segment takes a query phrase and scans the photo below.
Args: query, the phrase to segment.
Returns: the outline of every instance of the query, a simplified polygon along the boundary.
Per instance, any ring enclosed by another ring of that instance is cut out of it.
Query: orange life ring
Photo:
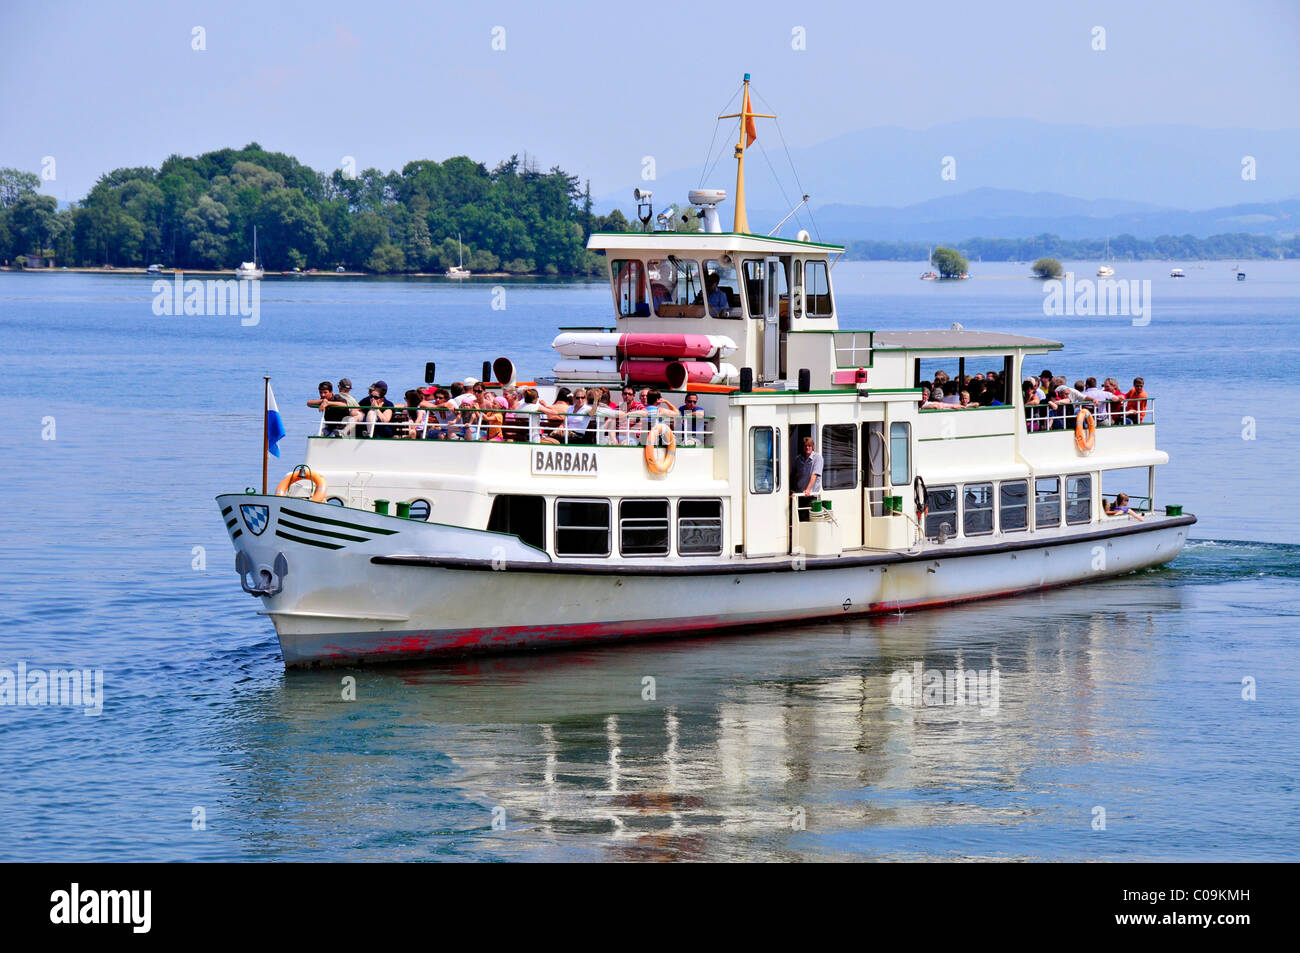
[[[1096,432],[1096,423],[1093,414],[1085,408],[1080,410],[1076,416],[1075,433],[1075,443],[1078,450],[1082,453],[1090,453],[1095,446]]]
[[[675,436],[671,428],[665,423],[659,421],[651,430],[647,438],[644,449],[645,463],[650,472],[659,475],[667,474],[672,468],[674,464],[677,444]],[[666,439],[663,458],[659,459],[657,443],[661,435]]]
[[[291,485],[301,479],[308,479],[314,484],[314,491],[309,499],[314,502],[324,502],[326,498],[326,490],[327,484],[324,477],[304,465],[297,467],[283,478],[277,486],[275,492],[276,496],[286,496]]]

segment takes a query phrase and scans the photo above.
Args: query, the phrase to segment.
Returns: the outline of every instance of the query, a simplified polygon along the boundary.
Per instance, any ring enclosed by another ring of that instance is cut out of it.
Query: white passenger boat
[[[675,414],[666,406],[622,413],[606,406],[576,442],[541,443],[545,420],[519,412],[504,428],[520,440],[308,438],[304,469],[285,477],[283,493],[225,493],[216,499],[234,546],[241,581],[276,627],[286,665],[293,667],[540,648],[894,612],[1091,582],[1168,563],[1182,549],[1195,518],[1174,505],[1155,506],[1155,472],[1169,457],[1155,447],[1154,400],[1120,401],[1075,416],[1022,405],[1020,382],[1063,345],[1043,338],[973,330],[870,331],[841,329],[832,271],[840,246],[750,234],[743,204],[746,136],[740,135],[733,231],[597,233],[587,247],[607,255],[615,335],[725,338],[738,373],[735,383],[686,383],[663,397],[677,409],[693,393],[701,410]],[[953,410],[921,409],[919,386],[929,367],[941,364],[1002,378],[989,407]],[[557,388],[628,379],[639,370],[616,340],[610,355],[562,358],[542,396],[553,401]],[[808,436],[824,459],[821,492],[795,496],[791,464]],[[1141,485],[1123,486],[1135,510],[1110,516],[1102,485],[1124,475]],[[700,361],[725,377],[718,343],[712,357],[662,354],[665,366]],[[295,474],[314,483],[312,499],[296,496]],[[512,384],[512,362],[498,359],[493,373]],[[740,129],[751,125],[747,76]]]

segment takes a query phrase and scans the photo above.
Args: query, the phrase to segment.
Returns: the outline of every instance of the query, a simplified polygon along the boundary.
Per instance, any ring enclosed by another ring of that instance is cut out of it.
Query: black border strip
[[[293,541],[331,550],[338,550],[344,548],[342,545],[308,539],[285,533],[277,529],[276,536]]]
[[[1009,542],[945,550],[926,549],[919,553],[875,553],[868,555],[832,557],[805,557],[799,570],[795,570],[793,557],[776,563],[739,561],[733,564],[669,565],[613,565],[597,562],[540,562],[510,561],[504,564],[499,561],[448,556],[372,556],[372,564],[452,569],[471,571],[502,571],[544,573],[576,572],[597,575],[634,576],[695,576],[804,571],[931,561],[1064,546],[1194,524],[1197,520],[1193,514],[1156,521],[1146,522],[1064,538],[1045,539],[1028,537]]]
[[[294,523],[282,515],[279,521],[280,526],[301,532],[313,533],[318,535],[356,542],[370,542],[373,537],[356,536]]]
[[[340,526],[358,531],[370,532],[385,535],[396,535],[399,531],[350,523],[345,521],[295,511],[283,505],[280,512],[302,519],[306,519],[318,522]]]

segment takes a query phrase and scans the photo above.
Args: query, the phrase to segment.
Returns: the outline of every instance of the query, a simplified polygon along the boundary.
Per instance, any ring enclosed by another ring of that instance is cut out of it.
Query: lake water
[[[1117,278],[1151,279],[1150,323],[1136,327],[1128,317],[1044,317],[1042,287],[1012,263],[973,263],[971,282],[918,282],[922,264],[841,262],[834,271],[843,327],[913,329],[950,326],[1041,335],[1066,343],[1046,364],[1069,378],[1142,375],[1158,405],[1159,444],[1171,454],[1157,493],[1200,517],[1192,543],[1171,566],[1088,587],[880,619],[450,664],[355,670],[357,701],[341,700],[341,672],[285,673],[271,626],[239,588],[215,494],[260,483],[261,375],[270,373],[289,433],[276,475],[296,463],[317,415],[304,406],[320,379],[387,380],[391,395],[422,382],[425,360],[437,360],[441,379],[478,373],[482,360],[510,355],[526,376],[549,370],[555,326],[611,323],[603,284],[274,278],[263,283],[259,324],[244,328],[237,317],[155,317],[147,277],[0,274],[0,337],[6,406],[0,668],[102,668],[104,708],[97,718],[71,708],[0,707],[0,748],[8,770],[0,799],[1,859],[743,859],[792,858],[1293,859],[1300,850],[1300,821],[1294,811],[1300,708],[1295,625],[1300,609],[1300,521],[1291,488],[1300,444],[1295,368],[1300,360],[1300,263],[1241,262],[1249,279],[1237,282],[1230,263],[1119,263]],[[894,697],[900,675],[921,670],[998,672],[997,706],[916,707]],[[1091,277],[1096,263],[1066,266]]]

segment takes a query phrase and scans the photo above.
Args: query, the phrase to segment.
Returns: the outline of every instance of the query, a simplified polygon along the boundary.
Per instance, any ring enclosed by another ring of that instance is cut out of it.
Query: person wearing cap
[[[366,424],[362,434],[367,437],[389,438],[393,436],[392,427],[388,424],[392,420],[394,404],[386,398],[387,383],[381,380],[370,385],[368,396],[361,401],[359,405],[363,411]]]

